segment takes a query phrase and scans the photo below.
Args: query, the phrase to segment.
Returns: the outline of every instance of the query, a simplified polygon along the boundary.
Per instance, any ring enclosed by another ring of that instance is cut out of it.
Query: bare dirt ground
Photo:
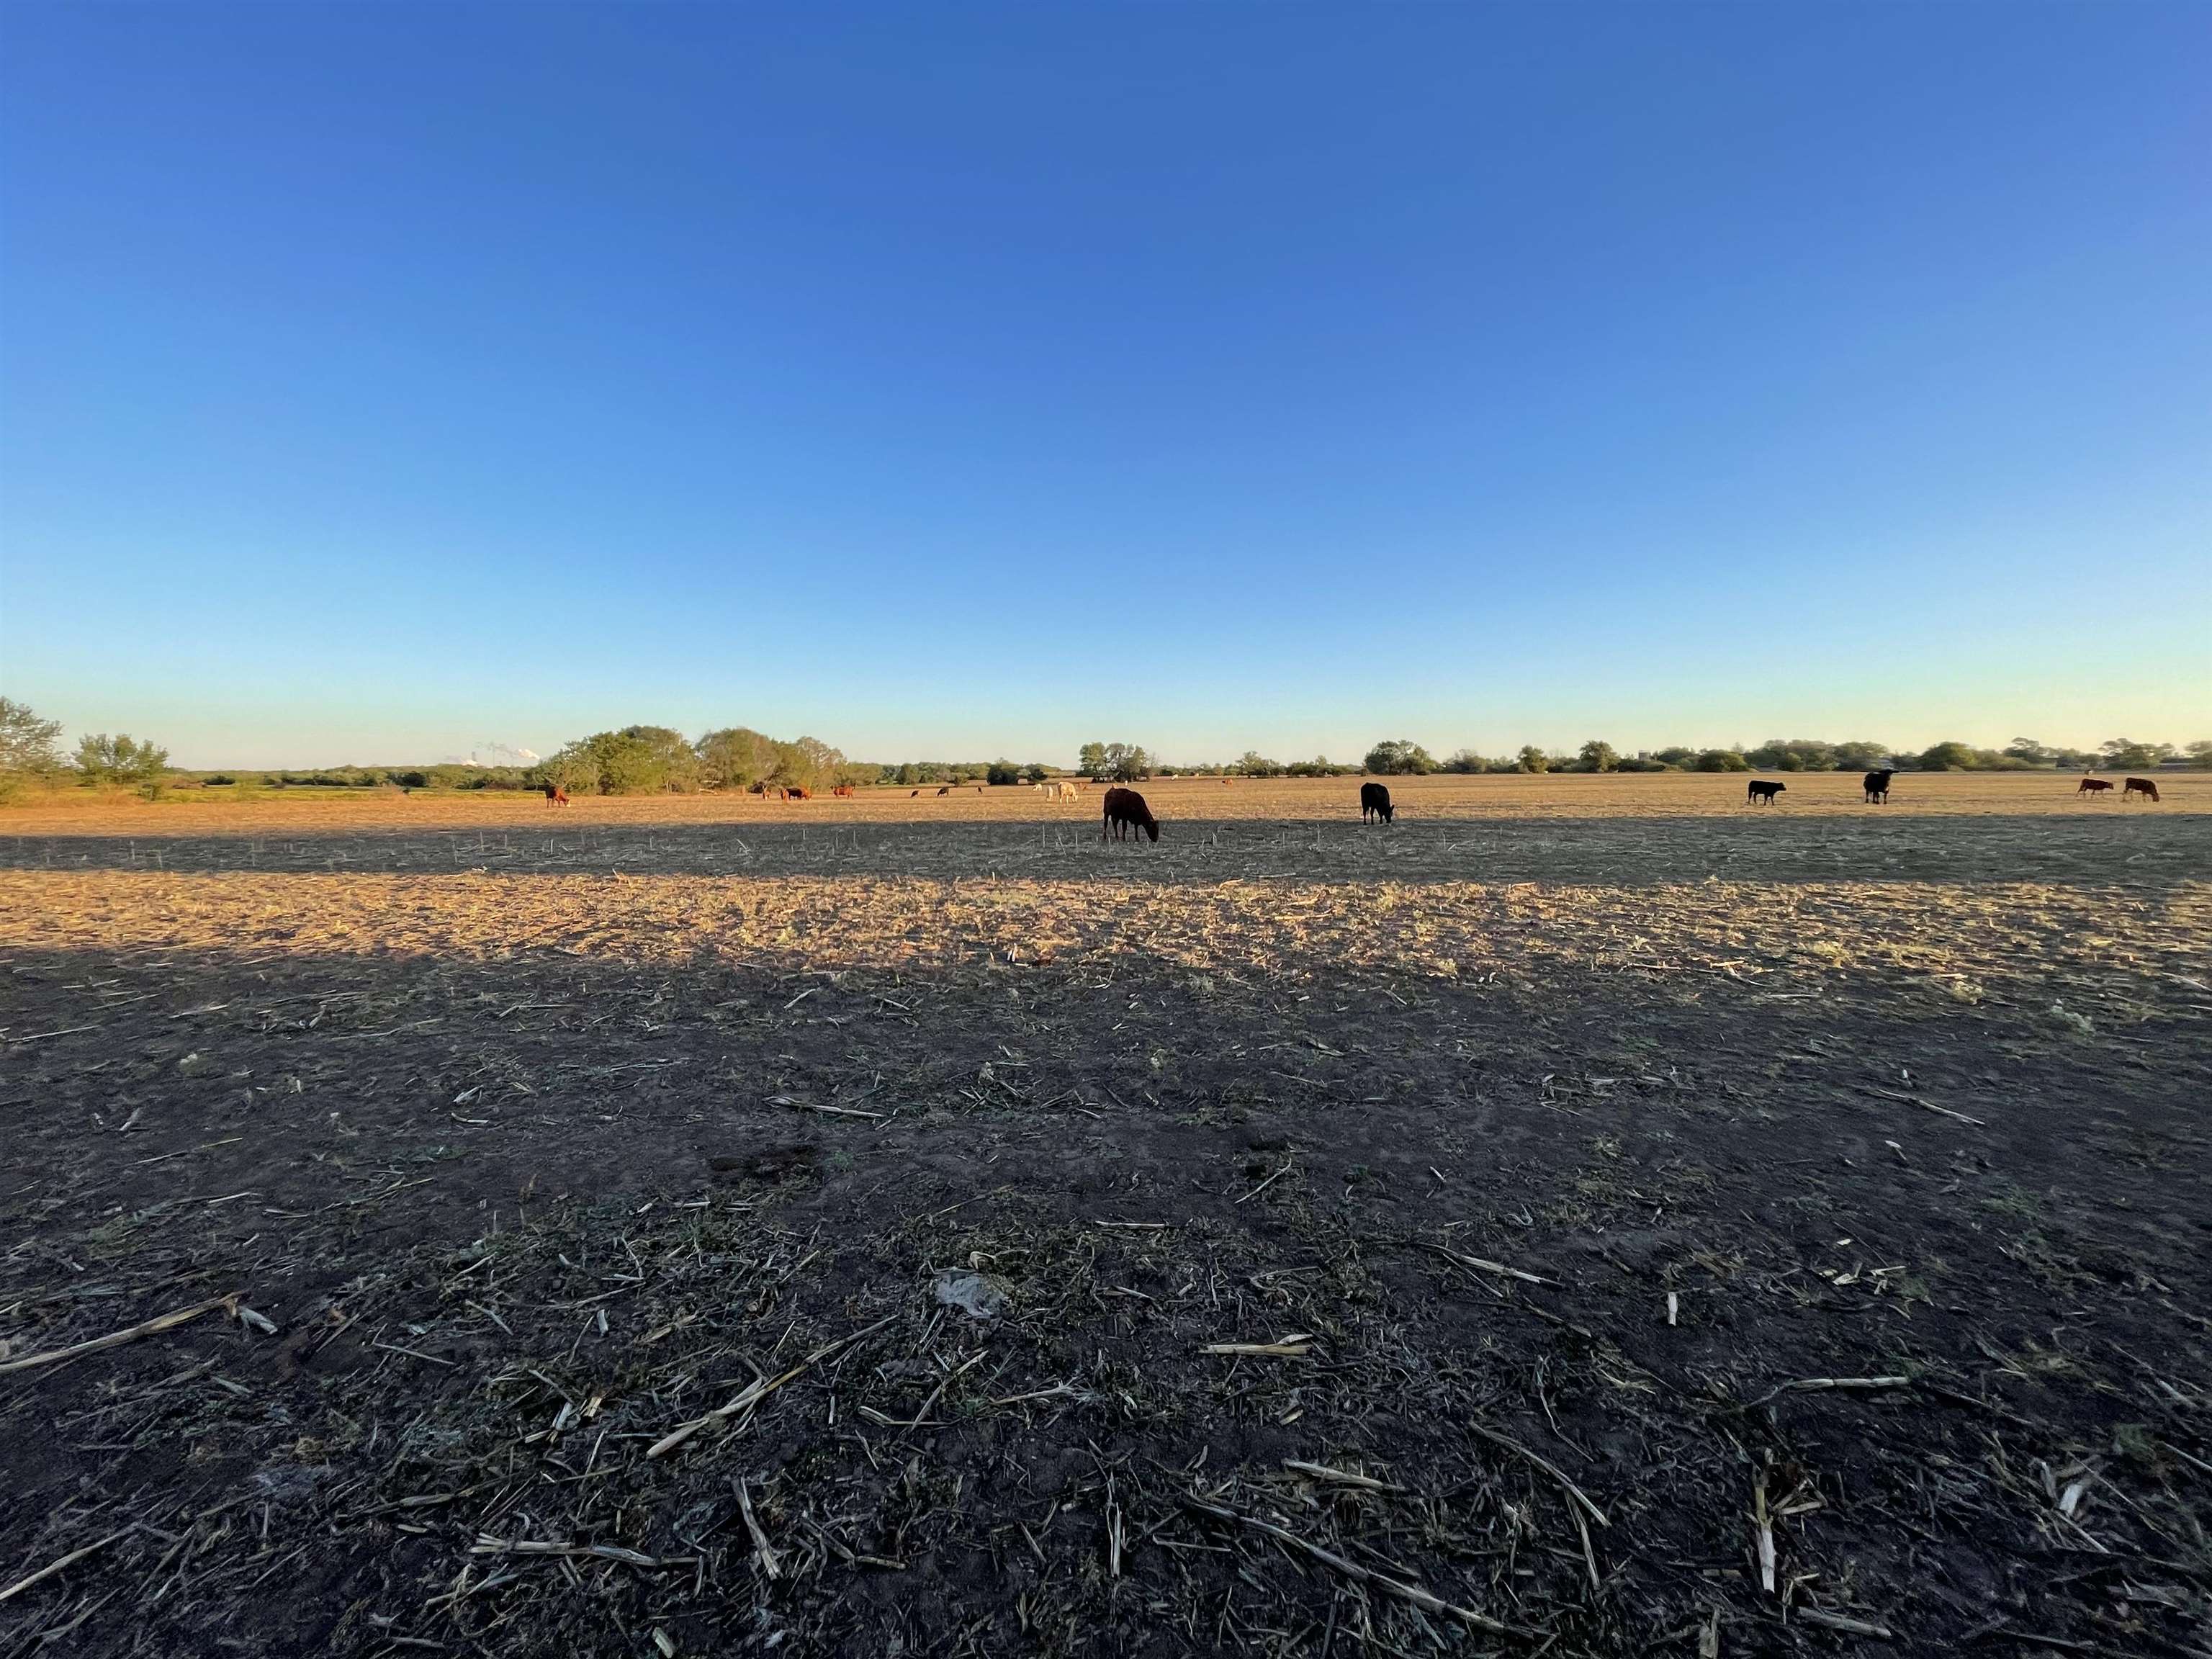
[[[1774,809],[1746,808],[1742,777],[1480,778],[1399,784],[1396,826],[1360,826],[1356,782],[1152,785],[1161,843],[1100,846],[1095,811],[1013,791],[796,803],[382,796],[45,806],[0,817],[0,1652],[130,1654],[2212,1654],[2212,775],[2164,779],[2160,806],[2075,799],[2070,778],[1903,776],[1890,808],[1860,806],[1856,779],[1796,775]],[[184,1313],[184,1321],[64,1359],[53,1352]]]

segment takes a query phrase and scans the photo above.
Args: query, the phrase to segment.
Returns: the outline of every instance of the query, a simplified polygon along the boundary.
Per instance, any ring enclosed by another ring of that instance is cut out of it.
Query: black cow
[[[1786,791],[1786,785],[1779,782],[1763,781],[1753,781],[1747,786],[1747,802],[1762,805],[1772,804],[1775,795]]]
[[[1394,822],[1394,810],[1388,787],[1379,783],[1365,782],[1361,785],[1360,798],[1363,823],[1376,820],[1387,823]]]
[[[1117,787],[1109,789],[1103,799],[1103,817],[1102,826],[1102,842],[1110,830],[1115,840],[1123,839],[1126,832],[1142,830],[1154,843],[1159,840],[1159,825],[1142,795],[1130,789]]]
[[[2145,795],[2154,804],[2160,799],[2158,786],[2154,781],[2136,776],[2125,777],[2123,792],[2123,800],[2138,793]]]
[[[1893,769],[1869,771],[1863,779],[1863,791],[1865,802],[1869,804],[1887,804],[1891,782],[1894,775]]]

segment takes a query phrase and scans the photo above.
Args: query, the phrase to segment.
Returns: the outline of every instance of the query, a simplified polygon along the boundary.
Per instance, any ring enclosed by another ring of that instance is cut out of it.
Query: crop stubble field
[[[1889,808],[1860,806],[1856,778],[1796,775],[1778,807],[1747,809],[1740,775],[1395,781],[1396,826],[1359,825],[1356,782],[1157,782],[1160,844],[1100,846],[1095,811],[1013,790],[793,803],[390,795],[18,810],[1,816],[0,1591],[66,1561],[0,1601],[0,1650],[28,1653],[1826,1653],[2212,1654],[2212,776],[2162,777],[2160,806],[2075,799],[2070,777],[1902,775]],[[191,1320],[62,1362],[52,1352],[195,1308]]]

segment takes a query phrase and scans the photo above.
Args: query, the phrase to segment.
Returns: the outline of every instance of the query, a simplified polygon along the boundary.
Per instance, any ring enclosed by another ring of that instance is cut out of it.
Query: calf
[[[2154,781],[2136,776],[2130,776],[2125,779],[2123,792],[2123,800],[2139,793],[2144,795],[2153,803],[2158,803],[2160,798],[2157,784]]]
[[[2084,793],[2099,793],[2109,792],[2114,787],[2107,781],[2084,776],[2077,788],[2077,795]]]
[[[1893,769],[1880,769],[1868,772],[1862,780],[1864,801],[1869,804],[1887,804],[1890,786],[1894,775]]]
[[[1762,805],[1772,804],[1775,795],[1786,791],[1786,785],[1779,782],[1763,781],[1753,781],[1747,786],[1747,802]]]
[[[1103,817],[1102,826],[1102,842],[1110,830],[1115,840],[1123,839],[1126,832],[1142,830],[1155,844],[1159,837],[1159,825],[1141,794],[1130,789],[1117,787],[1109,789],[1103,799]]]
[[[1379,821],[1387,824],[1394,822],[1394,811],[1389,789],[1380,783],[1364,782],[1360,787],[1360,800],[1363,822]]]

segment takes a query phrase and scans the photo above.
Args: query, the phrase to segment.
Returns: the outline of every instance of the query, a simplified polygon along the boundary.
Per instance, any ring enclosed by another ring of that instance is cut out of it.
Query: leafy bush
[[[1588,773],[1604,773],[1619,769],[1620,758],[1610,744],[1601,740],[1590,740],[1583,744],[1575,763],[1574,770]]]
[[[76,764],[86,784],[113,785],[142,787],[158,782],[167,770],[168,751],[149,742],[137,742],[126,733],[112,737],[103,734],[86,734],[80,742]]]
[[[32,780],[49,780],[61,769],[62,761],[56,744],[61,729],[60,721],[42,720],[29,707],[0,696],[0,799],[10,799]]]
[[[1082,746],[1079,757],[1078,769],[1094,781],[1126,783],[1141,781],[1153,775],[1154,763],[1143,747],[1131,744],[1093,742]]]
[[[1364,769],[1368,773],[1379,775],[1433,774],[1439,769],[1438,764],[1422,746],[1409,740],[1380,741],[1364,757]]]
[[[1016,785],[1022,781],[1022,775],[1019,767],[1010,762],[1002,759],[990,764],[987,769],[986,780],[989,785],[999,787]]]

